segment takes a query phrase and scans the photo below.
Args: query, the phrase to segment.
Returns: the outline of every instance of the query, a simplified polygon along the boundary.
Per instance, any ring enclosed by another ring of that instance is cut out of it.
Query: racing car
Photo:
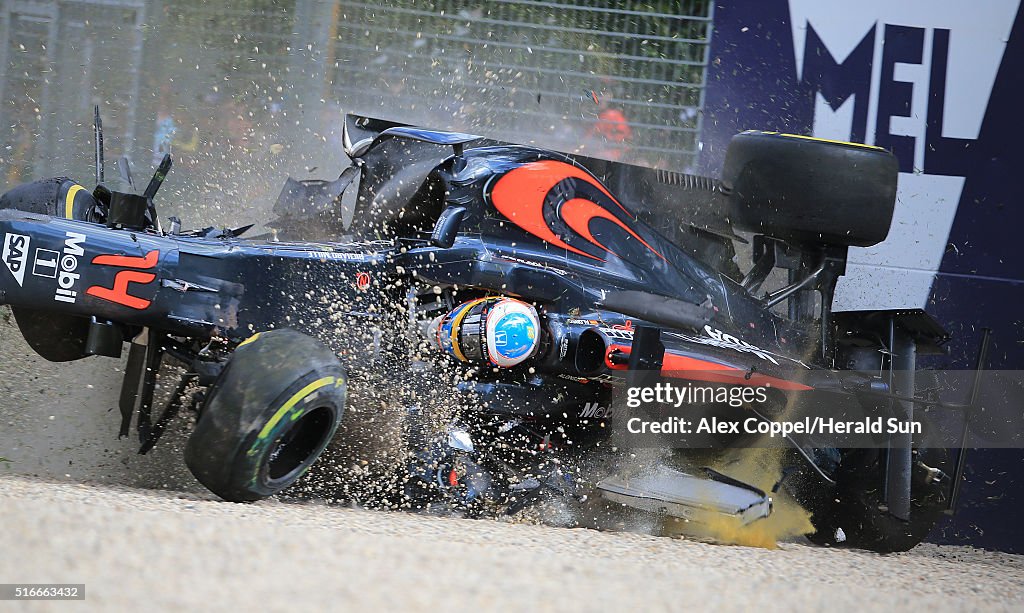
[[[350,385],[392,385],[406,395],[411,448],[401,497],[419,507],[441,501],[472,510],[498,505],[510,514],[547,495],[602,502],[699,523],[723,515],[745,525],[770,515],[773,493],[697,463],[624,468],[618,461],[589,481],[573,468],[599,453],[631,456],[610,439],[623,387],[671,379],[770,389],[770,407],[754,410],[759,420],[776,421],[797,396],[825,393],[853,404],[880,403],[906,417],[917,403],[913,376],[917,354],[938,351],[949,335],[919,309],[832,313],[832,297],[850,246],[873,246],[886,238],[891,224],[898,171],[894,156],[876,147],[760,131],[738,133],[729,147],[720,179],[623,164],[354,115],[346,117],[343,146],[352,163],[334,180],[287,180],[265,233],[246,239],[253,227],[184,229],[176,217],[161,224],[154,198],[172,163],[167,155],[143,193],[115,190],[104,180],[100,123],[97,111],[97,177],[93,190],[65,176],[14,186],[0,198],[0,304],[9,304],[24,339],[40,356],[56,362],[129,353],[119,402],[122,437],[135,425],[143,454],[154,446],[173,418],[186,409],[197,418],[185,450],[185,463],[201,484],[226,501],[256,501],[288,489],[319,458],[339,429]],[[961,464],[907,434],[892,434],[881,448],[835,448],[789,435],[783,486],[813,511],[814,541],[886,551],[906,550],[923,540],[954,498]],[[430,431],[415,393],[418,386],[439,386],[468,409],[439,431]],[[171,362],[182,368],[176,390],[163,407],[153,406],[157,377]],[[707,414],[736,408],[714,400],[699,408]],[[741,266],[737,244],[752,262]]]

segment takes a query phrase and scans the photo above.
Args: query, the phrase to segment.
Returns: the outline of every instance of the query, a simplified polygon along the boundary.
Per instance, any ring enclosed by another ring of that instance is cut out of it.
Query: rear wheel
[[[878,147],[770,132],[746,131],[733,137],[728,147],[722,170],[722,190],[728,197],[731,221],[735,227],[796,243],[866,246],[877,244],[887,237],[893,215],[898,175],[898,162],[892,154]]]
[[[934,469],[945,464],[948,454],[945,449],[919,449],[914,451],[914,462],[911,487],[911,504],[909,520],[904,521],[889,513],[884,501],[885,450],[875,449],[851,449],[844,453],[834,493],[814,506],[812,521],[817,531],[808,537],[811,541],[822,545],[855,547],[883,553],[907,551],[924,541],[940,518],[947,505],[948,482],[936,481]]]
[[[841,450],[835,474],[836,484],[808,502],[813,514],[812,521],[817,531],[809,540],[820,544],[856,547],[883,553],[907,551],[925,540],[947,507],[950,486],[944,470],[948,470],[948,449],[926,447],[925,441],[908,436],[902,440],[894,434],[889,441],[893,450],[870,448]],[[852,370],[867,372],[884,372],[892,367],[893,391],[898,395],[915,396],[920,371],[916,370],[916,343],[898,322],[890,323],[882,320],[882,329],[876,328],[876,336],[884,338],[887,327],[892,339],[888,347],[874,343],[865,335],[841,334],[845,341],[837,350],[837,363]],[[887,479],[896,479],[892,484],[893,506],[898,508],[900,495],[906,492],[898,482],[902,467],[909,469],[909,511],[904,520],[889,512],[886,495]],[[871,329],[871,320],[869,315],[858,320],[850,320],[840,327],[846,332]],[[905,402],[893,403],[891,410],[908,410]],[[887,469],[887,462],[893,462],[893,471]]]
[[[85,347],[90,322],[85,318],[48,311],[23,307],[11,307],[21,333],[28,345],[42,357],[52,362],[61,362],[79,359],[87,356]],[[0,209],[12,209],[27,212],[82,221],[91,221],[97,203],[89,192],[70,179],[59,177],[21,185],[5,193],[0,199]]]
[[[190,471],[203,485],[225,500],[237,502],[253,501],[277,494],[300,478],[319,457],[333,437],[341,421],[345,405],[346,375],[334,354],[315,339],[290,329],[282,329],[255,335],[237,348],[208,394],[195,429],[186,446],[185,459]]]

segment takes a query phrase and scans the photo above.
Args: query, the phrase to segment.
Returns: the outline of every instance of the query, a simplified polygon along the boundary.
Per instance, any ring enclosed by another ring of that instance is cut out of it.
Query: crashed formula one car
[[[67,361],[94,355],[118,357],[130,343],[120,403],[122,437],[135,417],[142,453],[151,449],[175,414],[189,408],[198,416],[184,458],[199,482],[227,501],[252,501],[276,494],[294,483],[324,451],[342,421],[347,386],[368,369],[409,390],[434,363],[455,370],[457,376],[438,378],[474,408],[439,436],[415,425],[404,498],[477,508],[485,501],[512,513],[547,495],[594,499],[696,522],[723,515],[748,524],[771,514],[773,494],[702,466],[600,474],[585,494],[565,458],[618,451],[607,443],[613,392],[638,377],[711,380],[733,386],[767,385],[778,405],[836,381],[829,393],[913,409],[915,355],[935,349],[947,336],[923,311],[831,312],[831,301],[849,246],[870,246],[886,238],[893,212],[898,164],[882,149],[766,132],[739,133],[728,150],[722,181],[595,160],[456,133],[420,129],[349,115],[343,140],[352,163],[336,181],[289,181],[276,204],[272,234],[243,239],[246,228],[183,231],[177,218],[162,226],[153,199],[171,161],[166,160],[142,195],[111,190],[102,180],[102,146],[97,156],[97,186],[91,191],[69,178],[47,179],[15,187],[0,198],[0,236],[3,240],[0,303],[8,304],[27,343],[48,361]],[[954,495],[944,450],[922,448],[908,435],[893,437],[888,449],[835,449],[790,436],[790,468],[803,476],[782,482],[814,513],[815,539],[886,551],[907,549],[922,541]],[[184,367],[176,392],[164,407],[153,407],[157,373],[171,361]],[[734,259],[735,229],[751,233],[751,268],[743,275]],[[875,379],[836,377],[842,371],[881,373]],[[767,279],[782,274],[781,288],[762,294]],[[420,408],[409,398],[410,424]]]

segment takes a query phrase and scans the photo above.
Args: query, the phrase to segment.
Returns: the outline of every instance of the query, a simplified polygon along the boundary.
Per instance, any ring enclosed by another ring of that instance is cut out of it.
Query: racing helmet
[[[536,309],[531,305],[519,300],[505,297],[489,297],[467,301],[450,312],[436,319],[431,326],[431,337],[442,351],[463,362],[483,362],[494,366],[506,368],[520,364],[535,354],[540,344],[540,322]]]

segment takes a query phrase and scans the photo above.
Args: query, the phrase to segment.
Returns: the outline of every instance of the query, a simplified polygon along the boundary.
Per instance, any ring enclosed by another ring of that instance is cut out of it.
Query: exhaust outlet
[[[596,376],[602,374],[608,374],[610,370],[609,363],[614,363],[615,355],[609,355],[617,346],[623,349],[628,349],[632,344],[631,340],[617,339],[612,339],[604,332],[597,328],[590,328],[581,332],[579,336],[575,358],[575,366],[582,376]],[[628,353],[623,352],[623,358],[628,360]]]
[[[550,339],[537,365],[541,370],[585,378],[593,378],[614,373],[609,366],[608,352],[618,348],[622,349],[619,359],[628,360],[628,353],[632,342],[628,339],[613,338],[604,331],[593,325],[579,325],[567,324],[561,321],[548,320],[547,327]],[[611,363],[616,364],[616,356],[612,354]]]

